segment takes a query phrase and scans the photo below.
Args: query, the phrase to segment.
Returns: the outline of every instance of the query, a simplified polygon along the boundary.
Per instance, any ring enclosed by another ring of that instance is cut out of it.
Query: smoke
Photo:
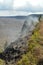
[[[23,25],[21,32],[21,36],[25,36],[29,34],[29,36],[35,27],[35,25],[39,22],[38,18],[39,20],[39,16],[34,15],[30,15],[30,17],[29,15]]]

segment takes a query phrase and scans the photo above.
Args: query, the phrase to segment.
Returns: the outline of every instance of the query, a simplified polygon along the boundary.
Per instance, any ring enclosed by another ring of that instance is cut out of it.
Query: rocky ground
[[[1,53],[0,54],[0,58],[4,60],[5,60],[6,64],[9,64],[11,65],[13,63],[15,64],[16,63],[18,59],[20,59],[22,54],[26,54],[27,50],[28,52],[28,47],[27,40],[29,39],[28,36],[23,37],[25,38],[20,38],[14,42],[13,42]],[[10,63],[11,63],[11,64],[10,64]]]

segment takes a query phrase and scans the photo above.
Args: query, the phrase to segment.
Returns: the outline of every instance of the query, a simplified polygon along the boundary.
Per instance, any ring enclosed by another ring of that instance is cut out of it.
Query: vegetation
[[[41,36],[39,32],[39,27],[38,25],[34,31],[33,31],[32,35],[28,41],[27,43],[28,45],[28,52],[26,54],[22,55],[22,59],[18,61],[17,65],[37,65],[38,61],[39,61],[42,48],[42,47],[39,43],[39,39],[40,41],[39,37]]]
[[[0,60],[0,65],[5,65],[5,60],[4,62],[1,58]]]

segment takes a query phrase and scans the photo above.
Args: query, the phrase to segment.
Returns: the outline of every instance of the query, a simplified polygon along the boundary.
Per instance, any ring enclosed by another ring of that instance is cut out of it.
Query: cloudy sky
[[[0,0],[0,13],[1,17],[3,15],[28,15],[30,13],[39,12],[43,12],[43,0]]]

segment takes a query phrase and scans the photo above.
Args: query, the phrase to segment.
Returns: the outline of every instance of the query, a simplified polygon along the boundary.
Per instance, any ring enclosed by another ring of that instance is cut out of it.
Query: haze
[[[19,37],[22,26],[24,22],[24,18],[22,21],[22,19],[10,18],[0,18],[0,41],[4,41],[2,40],[9,42],[9,43],[14,41]]]

